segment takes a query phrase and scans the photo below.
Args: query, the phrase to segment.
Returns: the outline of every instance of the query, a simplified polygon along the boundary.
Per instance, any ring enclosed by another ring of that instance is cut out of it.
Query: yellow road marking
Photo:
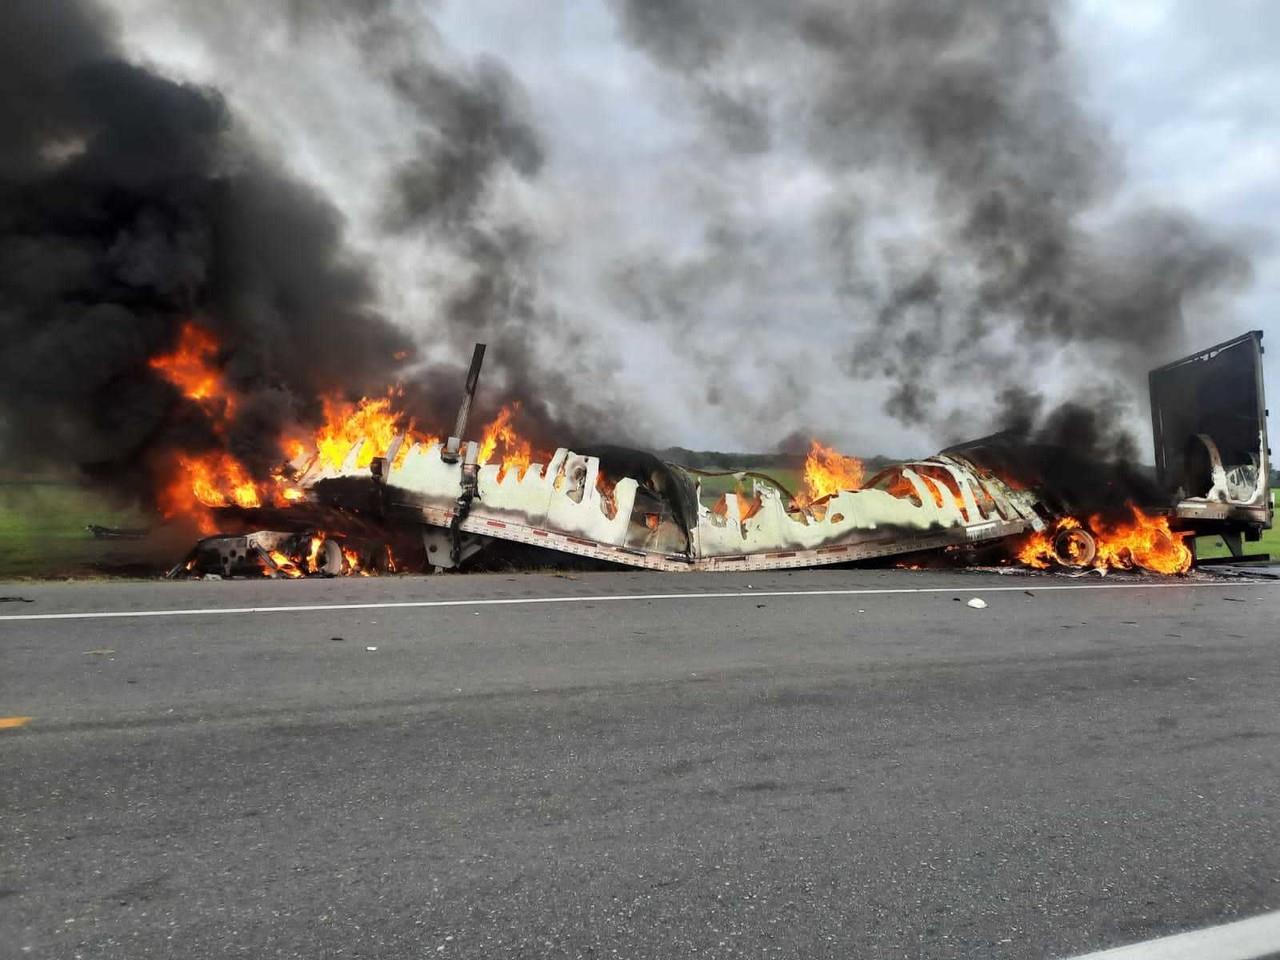
[[[32,718],[29,716],[10,716],[8,717],[0,717],[0,729],[20,728],[29,723]]]

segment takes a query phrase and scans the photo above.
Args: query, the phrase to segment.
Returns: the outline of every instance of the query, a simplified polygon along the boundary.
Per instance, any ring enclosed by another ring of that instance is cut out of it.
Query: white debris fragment
[[[366,651],[371,652],[376,652],[379,647],[372,645],[365,647]]]
[[[975,597],[967,601],[967,606],[977,609],[983,609],[987,607],[987,603],[980,598]]]

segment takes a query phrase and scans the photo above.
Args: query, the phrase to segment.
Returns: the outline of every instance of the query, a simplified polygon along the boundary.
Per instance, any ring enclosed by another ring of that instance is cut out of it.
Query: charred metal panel
[[[713,509],[703,508],[696,531],[698,560],[711,561],[742,555],[766,555],[785,551],[810,552],[840,548],[846,553],[845,560],[917,551],[922,541],[945,544],[1012,534],[1041,523],[1030,502],[991,478],[983,478],[960,461],[943,457],[903,464],[881,474],[864,489],[840,491],[803,510],[785,501],[777,487],[757,485],[749,501],[744,494],[725,494]],[[1003,516],[996,505],[1003,504]]]
[[[1253,527],[1270,526],[1272,509],[1268,478],[1269,458],[1262,366],[1262,331],[1254,331],[1152,371],[1149,376],[1157,482],[1180,516],[1232,522]]]
[[[775,569],[838,563],[998,538],[1042,527],[1035,498],[955,455],[906,463],[882,472],[864,489],[839,492],[803,507],[768,477],[755,476],[752,487],[702,501],[700,475],[643,453],[604,448],[602,458],[560,448],[546,465],[535,463],[520,471],[489,463],[478,468],[477,493],[462,517],[457,506],[464,470],[439,443],[416,444],[374,469],[356,467],[353,454],[340,470],[314,467],[304,472],[300,483],[317,502],[378,503],[388,520],[457,529],[471,536],[518,542],[628,565],[670,570]]]
[[[224,577],[300,577],[306,571],[294,562],[294,556],[305,556],[309,550],[312,534],[289,531],[260,530],[237,536],[216,536],[205,538],[198,542],[184,561],[168,571],[169,579],[207,576]],[[320,544],[313,556],[313,573],[324,575],[338,575],[343,572],[344,562],[343,552],[336,542],[329,540]]]

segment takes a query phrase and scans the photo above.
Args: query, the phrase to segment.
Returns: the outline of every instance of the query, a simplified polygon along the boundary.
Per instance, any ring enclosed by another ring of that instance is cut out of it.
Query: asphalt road
[[[0,717],[31,717],[0,730],[0,957],[301,957],[1062,957],[1280,909],[1280,585],[1241,583],[1131,587],[1116,580],[830,570],[740,577],[637,574],[520,575],[283,583],[0,584],[0,613]],[[260,610],[264,607],[337,605],[346,609]],[[193,615],[98,616],[203,609]],[[74,612],[84,618],[8,620]]]

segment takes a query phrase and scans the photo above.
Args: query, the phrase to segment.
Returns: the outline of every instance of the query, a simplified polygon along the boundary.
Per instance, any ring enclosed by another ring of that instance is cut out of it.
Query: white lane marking
[[[1071,960],[1209,960],[1253,960],[1280,952],[1280,910],[1256,917],[1219,926],[1079,956]]]
[[[1039,585],[1030,582],[1017,586],[979,587],[970,584],[942,587],[896,588],[865,588],[777,591],[755,590],[724,592],[591,595],[405,601],[249,607],[180,608],[174,609],[78,612],[12,615],[0,616],[0,622],[14,622],[223,615],[244,615],[361,610],[617,602],[651,600],[735,599],[768,597],[841,597],[845,596],[955,594],[1097,590],[1183,589],[1200,587],[1255,588],[1280,584],[1199,582],[1178,583],[1067,584]]]

